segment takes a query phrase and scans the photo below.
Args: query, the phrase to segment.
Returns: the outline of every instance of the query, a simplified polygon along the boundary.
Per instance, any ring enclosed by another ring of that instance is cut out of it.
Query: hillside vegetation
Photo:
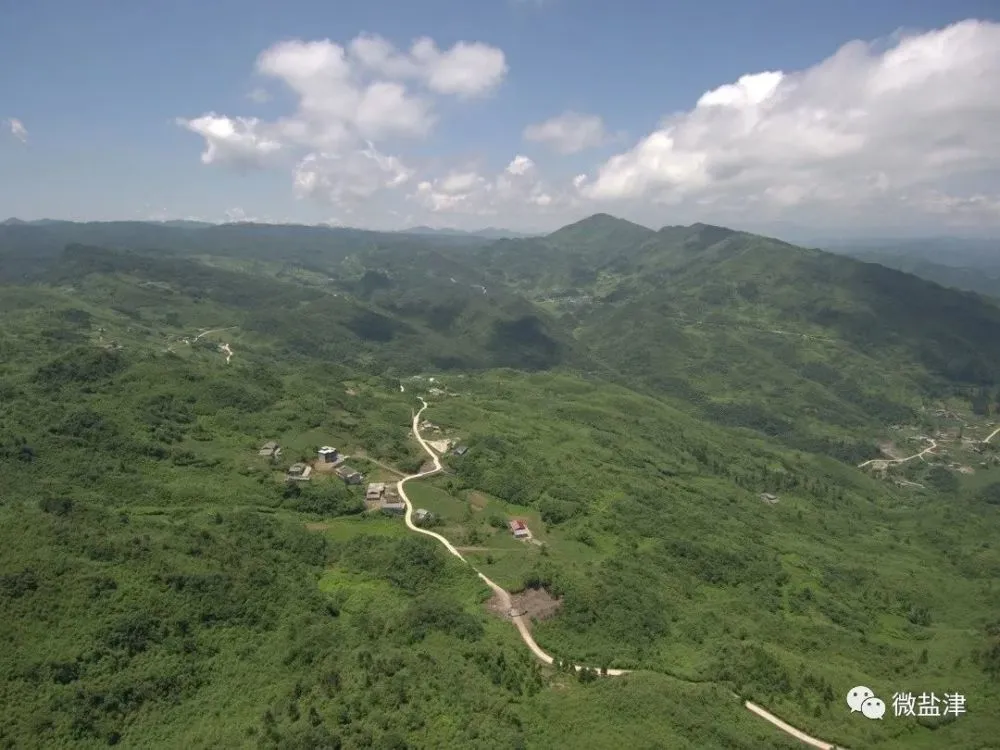
[[[596,747],[747,748],[800,746],[744,709],[730,692],[756,701],[807,732],[852,748],[982,748],[1000,734],[998,468],[966,478],[940,468],[910,476],[928,485],[919,491],[883,482],[856,468],[895,422],[933,431],[937,405],[982,417],[994,407],[998,310],[986,302],[893,271],[714,227],[671,227],[658,232],[600,215],[544,238],[433,245],[433,238],[286,228],[96,225],[58,227],[69,246],[37,257],[10,232],[1,247],[0,313],[0,594],[3,603],[0,747]],[[284,469],[334,444],[373,482],[416,471],[427,459],[408,432],[417,394],[427,398],[436,436],[468,446],[439,477],[409,484],[411,496],[475,565],[512,591],[544,591],[559,602],[554,616],[532,626],[540,646],[563,660],[638,670],[627,677],[591,681],[534,662],[510,625],[489,612],[487,588],[433,542],[408,533],[400,519],[365,511],[362,490],[317,471],[310,483],[285,483]],[[964,717],[867,721],[849,713],[842,696],[861,683],[890,703],[893,692],[963,692],[970,702]],[[526,520],[537,544],[514,541],[505,526],[512,517]],[[266,440],[280,441],[284,453],[274,463],[256,453]]]
[[[871,450],[864,437],[888,424],[915,420],[926,399],[957,395],[969,400],[982,389],[995,387],[1000,366],[1000,345],[994,333],[1000,323],[1000,309],[974,295],[960,293],[897,271],[730,230],[703,225],[647,230],[611,217],[596,216],[541,239],[505,241],[478,251],[492,278],[509,283],[562,318],[597,360],[612,364],[627,384],[680,400],[701,416],[726,425],[750,428],[779,439],[793,447],[824,452],[848,460],[864,458]],[[625,236],[621,244],[608,244],[602,253],[586,242],[577,254],[578,237],[591,230],[599,237]],[[532,262],[547,252],[563,259],[564,267]],[[556,276],[538,276],[555,268]]]

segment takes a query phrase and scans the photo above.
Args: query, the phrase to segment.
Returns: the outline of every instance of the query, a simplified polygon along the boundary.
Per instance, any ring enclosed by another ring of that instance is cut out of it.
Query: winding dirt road
[[[412,432],[424,451],[431,457],[433,468],[403,478],[397,482],[397,492],[406,505],[405,522],[410,530],[432,537],[441,543],[453,555],[472,568],[478,576],[498,597],[514,623],[526,645],[539,660],[547,664],[552,664],[554,659],[540,648],[533,638],[523,615],[513,613],[510,593],[486,576],[472,565],[447,538],[433,531],[421,528],[415,525],[412,520],[413,506],[405,491],[405,484],[411,480],[427,477],[443,471],[439,456],[422,437],[418,427],[421,414],[428,406],[427,402],[421,397],[422,408],[415,413],[412,422]],[[618,676],[626,674],[631,670],[609,669],[605,672],[609,676]],[[573,668],[578,671],[584,667],[575,664]]]
[[[845,750],[847,749],[818,739],[807,734],[778,718],[760,706],[749,701],[743,703],[747,709],[769,722],[786,733],[802,742],[820,750]]]
[[[518,630],[524,642],[536,657],[545,664],[553,664],[554,658],[542,650],[532,636],[524,615],[513,613],[510,593],[475,568],[447,538],[433,531],[416,526],[412,520],[413,506],[405,491],[405,484],[412,480],[427,477],[444,471],[439,456],[422,437],[419,430],[420,415],[429,407],[423,397],[418,397],[423,406],[413,416],[411,428],[415,438],[433,462],[433,468],[404,477],[397,482],[397,492],[406,505],[405,523],[410,530],[436,539],[453,555],[471,568],[478,576],[499,598]],[[819,750],[847,750],[811,736],[778,718],[762,707],[749,701],[744,701],[744,707],[789,735]],[[632,670],[608,669],[601,674],[608,676],[619,676],[629,674]],[[584,668],[580,665],[573,665],[576,672]]]

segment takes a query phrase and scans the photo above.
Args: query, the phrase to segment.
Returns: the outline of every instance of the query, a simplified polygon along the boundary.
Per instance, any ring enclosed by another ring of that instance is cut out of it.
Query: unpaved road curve
[[[884,462],[888,464],[895,464],[907,462],[915,458],[919,458],[929,452],[935,450],[938,446],[936,440],[930,439],[931,445],[920,452],[904,458],[898,459],[872,459],[864,462],[858,465],[858,469],[876,462]],[[989,438],[983,442],[988,442]]]
[[[479,577],[497,596],[501,600],[506,611],[511,612],[512,604],[510,593],[490,579],[468,562],[451,542],[443,536],[433,531],[416,526],[412,521],[413,506],[405,491],[405,484],[411,480],[423,478],[439,473],[443,470],[439,457],[422,437],[418,426],[421,414],[428,408],[428,404],[422,397],[418,397],[423,406],[413,416],[411,428],[414,436],[423,449],[430,457],[433,463],[433,468],[404,477],[397,482],[397,492],[406,505],[405,523],[410,530],[436,539],[453,555],[472,568]],[[815,738],[788,724],[754,703],[747,701],[743,705],[749,710],[791,736],[819,750],[846,750],[846,749]],[[535,656],[545,664],[552,664],[554,659],[540,648],[532,636],[524,615],[515,615],[511,617],[525,643]],[[632,670],[614,669],[607,669],[605,675],[610,676],[619,676],[627,674]],[[582,669],[582,665],[574,665],[574,669],[578,671]]]
[[[786,733],[802,742],[820,750],[847,750],[845,748],[820,740],[809,735],[794,727],[775,716],[760,706],[749,701],[745,701],[744,705],[747,709],[769,722]]]

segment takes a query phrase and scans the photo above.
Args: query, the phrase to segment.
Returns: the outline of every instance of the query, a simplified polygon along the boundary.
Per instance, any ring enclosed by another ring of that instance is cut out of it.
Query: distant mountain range
[[[825,249],[865,261],[904,271],[948,287],[1000,298],[1000,238],[986,239],[942,237],[919,239],[841,241],[822,245]]]
[[[399,234],[435,236],[465,237],[487,239],[520,238],[535,236],[535,234],[493,227],[488,227],[477,230],[463,230],[452,228],[436,228],[425,226],[417,226],[393,232]],[[160,221],[143,221],[138,223],[180,228],[205,228],[230,224],[251,224],[255,222],[209,222],[177,219]],[[43,219],[33,220],[23,220],[16,217],[12,217],[0,222],[0,226],[43,226],[57,224],[115,224],[124,223],[119,221],[99,222],[75,222],[64,220]],[[280,226],[308,226],[310,225],[283,224]]]
[[[402,230],[398,233],[405,234],[436,236],[474,237],[486,239],[524,238],[537,235],[530,233],[525,233],[499,228],[489,227],[479,230],[462,230],[451,228],[435,228],[424,226],[418,226]]]
[[[567,361],[585,350],[594,370],[615,371],[632,386],[677,398],[711,420],[762,431],[800,447],[827,451],[825,439],[873,428],[872,417],[904,421],[921,394],[959,384],[964,389],[989,383],[1000,366],[1000,310],[994,305],[886,267],[894,264],[887,253],[855,261],[865,248],[841,249],[840,254],[801,248],[776,239],[700,223],[654,229],[599,213],[546,235],[487,237],[501,229],[470,231],[417,227],[401,232],[379,232],[338,227],[241,223],[205,225],[194,222],[6,222],[0,229],[0,281],[29,281],[80,256],[107,266],[106,255],[64,256],[67,245],[140,253],[147,257],[215,257],[219,263],[265,263],[286,274],[312,274],[326,284],[351,278],[381,300],[377,307],[400,325],[430,325],[453,334],[464,324],[472,331],[448,362],[499,362],[494,349],[473,358],[471,340],[482,340],[493,306],[502,303],[522,316],[537,315],[542,327],[517,334],[538,343],[532,361]],[[948,286],[963,286],[960,269],[945,272],[923,261],[912,271]],[[963,285],[989,295],[990,276],[982,272]],[[967,251],[967,257],[989,257],[984,245]]]

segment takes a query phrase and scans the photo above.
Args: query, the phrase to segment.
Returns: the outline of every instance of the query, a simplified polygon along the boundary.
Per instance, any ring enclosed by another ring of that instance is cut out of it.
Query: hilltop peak
[[[613,229],[644,232],[652,234],[653,230],[639,224],[604,213],[597,213],[565,226],[551,233],[548,237],[553,237],[562,233],[585,231],[606,231]]]

